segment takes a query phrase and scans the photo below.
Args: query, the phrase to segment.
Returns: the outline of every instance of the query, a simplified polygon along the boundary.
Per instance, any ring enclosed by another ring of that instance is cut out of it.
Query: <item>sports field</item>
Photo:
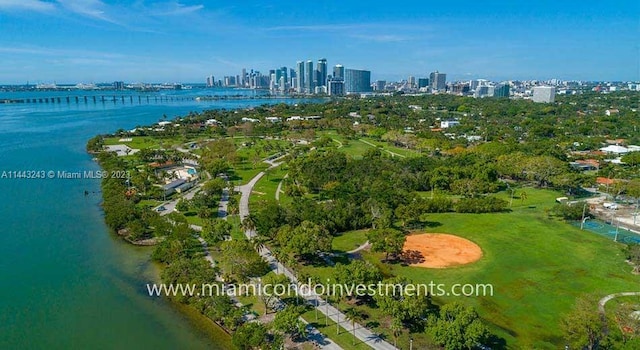
[[[622,291],[637,290],[640,283],[640,276],[632,275],[622,256],[621,245],[591,232],[581,230],[565,222],[549,218],[545,210],[553,206],[557,193],[553,191],[526,189],[527,199],[522,201],[516,197],[513,203],[513,212],[494,214],[429,214],[426,219],[435,225],[425,231],[448,233],[469,239],[480,246],[484,255],[477,263],[444,269],[430,269],[398,265],[382,266],[385,272],[407,277],[418,283],[432,281],[449,285],[457,283],[490,284],[494,287],[495,296],[477,297],[440,297],[435,299],[440,302],[449,302],[457,299],[475,306],[486,321],[492,324],[495,332],[506,339],[508,344],[517,348],[557,349],[562,342],[561,333],[558,327],[561,317],[571,309],[577,296],[593,293],[605,295]],[[365,258],[380,265],[381,255],[376,253],[366,253]]]

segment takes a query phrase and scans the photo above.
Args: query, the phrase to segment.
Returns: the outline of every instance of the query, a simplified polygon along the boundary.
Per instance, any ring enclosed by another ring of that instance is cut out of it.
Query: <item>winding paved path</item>
[[[605,311],[605,304],[609,301],[617,297],[626,296],[640,296],[640,292],[619,292],[621,293],[616,293],[608,295],[602,298],[598,303],[598,309],[600,313],[604,315]]]
[[[279,183],[276,191],[275,196],[276,201],[279,201],[280,199],[280,193],[283,192],[282,189],[283,182],[288,176],[288,174],[285,174],[283,178]]]
[[[351,328],[346,316],[336,308],[329,304],[312,291],[306,293],[302,293],[304,298],[309,303],[315,307],[323,314],[327,316],[335,322],[342,325],[346,329]],[[397,350],[393,345],[385,341],[380,337],[356,322],[355,327],[355,336],[361,341],[376,350]],[[241,192],[241,197],[239,205],[239,213],[242,220],[249,215],[249,200],[253,187],[266,173],[261,172],[245,185],[236,187],[236,190]],[[283,274],[289,278],[292,282],[297,284],[298,280],[294,273],[288,269],[277,260],[268,248],[264,247],[258,252],[269,264],[272,270],[279,274]],[[340,347],[330,342],[329,338],[325,338],[322,347],[328,349],[340,349]],[[246,230],[245,234],[249,240],[257,235],[255,230]],[[278,166],[282,163],[270,162],[272,169]],[[331,345],[326,344],[327,341]],[[302,281],[303,284],[307,282]]]
[[[406,156],[393,152],[383,148],[383,152],[384,151],[392,155],[393,156],[397,156],[402,158],[406,158]],[[378,146],[368,141],[361,139],[358,140],[360,141],[375,148],[378,148]]]

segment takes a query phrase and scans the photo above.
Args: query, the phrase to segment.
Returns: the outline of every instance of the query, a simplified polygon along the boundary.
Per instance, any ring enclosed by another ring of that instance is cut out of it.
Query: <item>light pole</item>
[[[410,341],[410,350],[414,349],[413,348],[413,340],[411,336]]]
[[[513,197],[514,197],[515,189],[511,188],[511,194],[509,207],[511,208],[512,207]]]

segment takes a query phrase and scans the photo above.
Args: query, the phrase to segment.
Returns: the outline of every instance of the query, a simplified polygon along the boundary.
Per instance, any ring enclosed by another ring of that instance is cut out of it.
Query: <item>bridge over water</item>
[[[196,99],[196,97],[188,96],[174,96],[152,95],[93,95],[91,96],[75,96],[41,97],[6,99],[0,99],[0,104],[16,104],[20,103],[27,104],[36,104],[40,103],[51,104],[67,104],[110,103],[127,103],[132,104],[136,103],[140,104],[145,103],[160,103],[186,101],[192,101]]]

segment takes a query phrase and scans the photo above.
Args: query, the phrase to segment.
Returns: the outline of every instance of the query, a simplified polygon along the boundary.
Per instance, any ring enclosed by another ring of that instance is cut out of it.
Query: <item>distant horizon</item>
[[[54,84],[57,86],[74,87],[83,84],[89,85],[89,84],[105,86],[111,85],[115,82],[122,82],[126,84],[139,84],[162,85],[179,84],[189,86],[200,86],[208,88],[226,88],[249,89],[253,88],[241,86],[207,86],[206,82],[190,81],[135,81],[125,80],[101,81],[97,82],[38,82],[10,83],[0,82],[0,86],[8,87],[9,86],[32,86]],[[540,79],[502,79],[496,80],[482,77],[478,78],[457,79],[453,80],[447,78],[447,83],[458,82],[464,82],[472,80],[485,80],[499,83],[512,81],[525,82],[529,81],[546,82],[556,79],[560,82],[602,83],[626,83],[639,84],[640,80],[599,80],[589,79],[585,80],[573,79],[560,79],[556,78]],[[406,79],[393,80],[381,79],[371,79],[372,85],[376,80],[385,81],[388,83],[398,83]],[[428,74],[424,76],[413,76],[416,78],[428,78]],[[260,89],[268,90],[268,86]],[[217,76],[215,81],[218,81]]]
[[[0,0],[0,20],[3,34],[0,38],[0,79],[4,84],[49,83],[56,81],[71,81],[82,83],[113,81],[204,81],[207,76],[239,75],[242,68],[266,71],[284,66],[294,69],[296,61],[326,58],[330,67],[341,63],[344,67],[371,70],[373,80],[399,81],[409,76],[424,77],[436,70],[446,73],[449,81],[487,79],[495,81],[518,80],[640,81],[640,49],[638,45],[640,8],[639,2],[623,0],[614,4],[592,1],[576,4],[548,1],[525,3],[507,1],[487,4],[475,2],[439,3],[405,2],[400,6],[394,3],[381,3],[370,9],[355,1],[301,3],[283,0],[267,3],[249,0],[240,4],[223,5],[187,0],[180,1],[66,0]]]

